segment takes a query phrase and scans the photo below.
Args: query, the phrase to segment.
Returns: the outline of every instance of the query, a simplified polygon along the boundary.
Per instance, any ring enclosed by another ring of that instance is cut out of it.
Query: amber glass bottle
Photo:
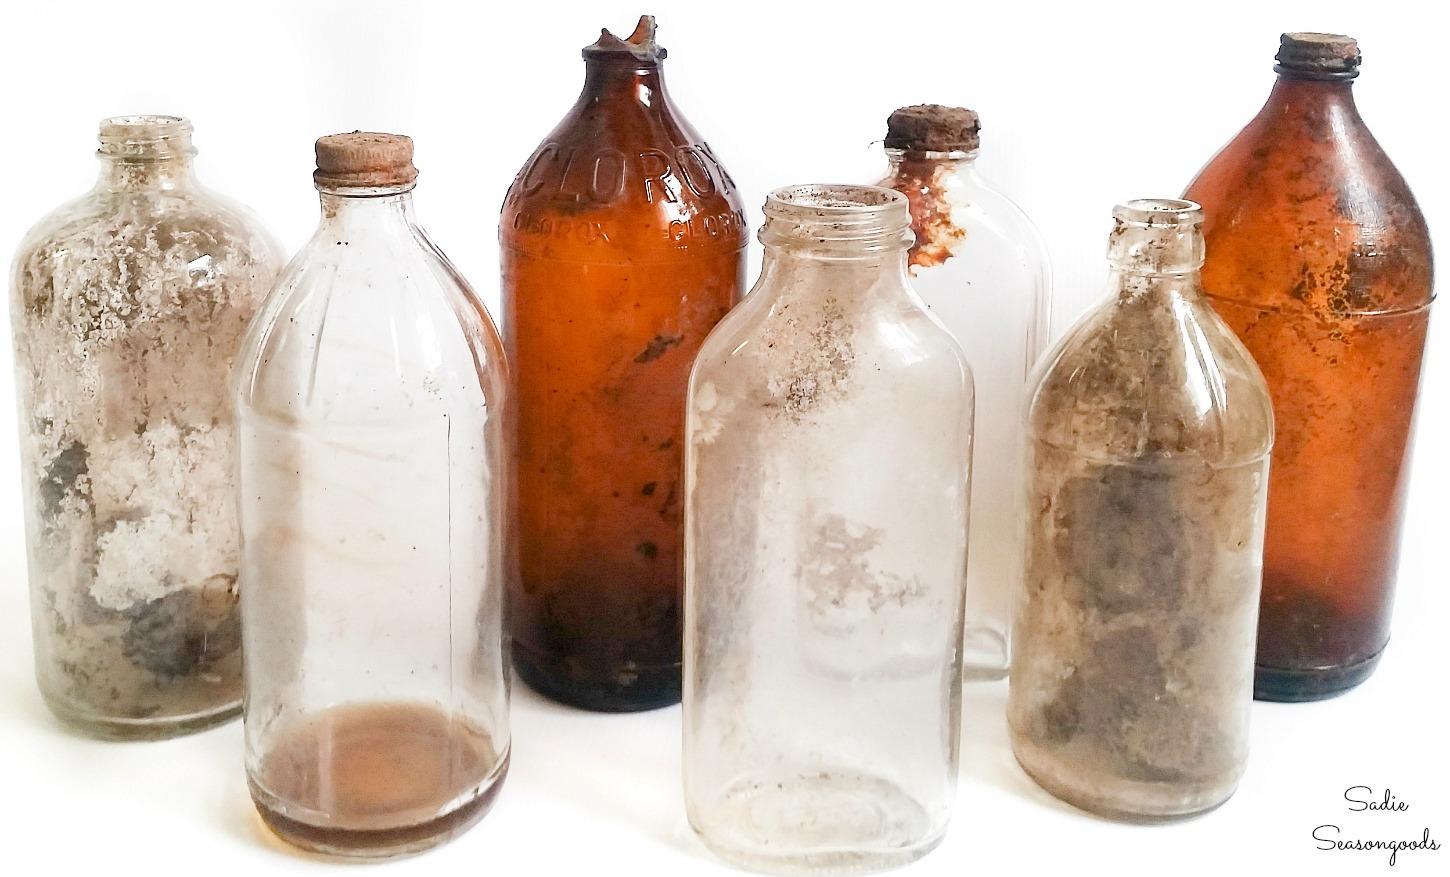
[[[1260,700],[1300,701],[1325,698],[1354,687],[1371,674],[1387,641],[1408,467],[1408,449],[1432,292],[1431,252],[1427,228],[1408,186],[1367,129],[1350,93],[1360,60],[1356,41],[1344,36],[1286,33],[1281,40],[1277,82],[1259,115],[1201,171],[1184,196],[1203,205],[1207,259],[1201,275],[1214,307],[1251,350],[1270,386],[1279,431],[1272,458],[1255,692]]]
[[[554,699],[591,709],[623,712],[666,705],[680,700],[680,603],[683,589],[681,455],[686,383],[696,351],[707,334],[744,292],[745,219],[733,182],[665,93],[653,18],[645,16],[627,40],[605,32],[585,50],[585,85],[575,106],[528,160],[506,195],[500,226],[504,321],[518,397],[518,575],[511,606],[515,662],[524,681]]]

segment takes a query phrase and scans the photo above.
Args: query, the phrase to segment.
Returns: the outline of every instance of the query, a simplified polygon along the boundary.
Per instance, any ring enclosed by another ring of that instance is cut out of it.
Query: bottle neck
[[[98,137],[101,145],[96,153],[102,164],[98,188],[113,192],[174,190],[196,186],[193,162],[196,151],[192,144],[192,126],[185,118],[171,116],[141,115],[108,118],[101,123]]]
[[[1265,112],[1277,115],[1287,112],[1349,123],[1361,123],[1352,92],[1352,78],[1317,78],[1293,71],[1281,71],[1265,106]]]
[[[604,94],[630,94],[639,105],[654,109],[668,100],[660,61],[642,62],[630,57],[602,57],[585,59],[585,79],[580,101],[595,99]]]
[[[101,170],[97,185],[99,189],[111,192],[123,192],[166,191],[190,189],[198,186],[191,156],[154,159],[123,158],[101,155]]]
[[[1156,291],[1176,295],[1194,295],[1200,292],[1199,272],[1204,261],[1205,245],[1201,230],[1202,210],[1193,202],[1171,199],[1151,199],[1120,204],[1114,210],[1115,225],[1109,237],[1107,255],[1111,268],[1112,280],[1120,298],[1133,299]]]
[[[382,231],[412,228],[415,223],[413,209],[412,185],[402,187],[338,189],[319,189],[322,216],[319,234],[342,241],[350,241]]]
[[[967,175],[976,173],[976,161],[979,154],[979,150],[963,151],[924,151],[889,148],[885,150],[891,172],[898,173],[905,170],[916,175],[916,169],[925,168],[940,169],[944,172]]]

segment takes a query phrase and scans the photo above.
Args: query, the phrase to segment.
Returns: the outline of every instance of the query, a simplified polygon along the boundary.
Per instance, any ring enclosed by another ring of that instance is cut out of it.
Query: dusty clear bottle
[[[1041,786],[1069,803],[1101,815],[1135,821],[1174,819],[1208,810],[1230,797],[1245,765],[1268,470],[1273,424],[1267,388],[1251,357],[1204,300],[1199,275],[1204,253],[1199,205],[1177,200],[1144,200],[1118,205],[1109,242],[1110,297],[1080,320],[1038,366],[1027,415],[1025,590],[1016,613],[1008,713],[1011,744],[1021,765]]]
[[[282,264],[279,248],[251,212],[200,187],[193,170],[192,124],[175,116],[139,115],[105,119],[99,127],[101,175],[93,191],[48,215],[28,233],[15,260],[10,305],[16,358],[22,476],[37,679],[46,703],[59,717],[91,734],[108,738],[160,738],[203,728],[237,715],[242,697],[233,422],[228,376],[245,330]]]
[[[699,344],[743,292],[746,237],[741,204],[733,182],[669,97],[661,70],[667,52],[656,43],[654,19],[646,15],[626,40],[606,32],[584,51],[585,81],[579,100],[524,165],[507,194],[500,222],[502,293],[506,339],[517,385],[519,478],[517,541],[521,571],[510,604],[515,662],[522,679],[551,698],[588,709],[622,711],[661,707],[680,698],[680,604],[683,587],[681,464],[686,381]]]
[[[976,112],[931,104],[900,108],[890,115],[884,144],[890,167],[878,185],[899,191],[909,199],[915,242],[907,255],[911,286],[961,344],[970,362],[977,387],[964,660],[964,672],[969,679],[998,679],[1008,673],[1011,610],[1020,579],[1020,484],[1021,411],[1025,401],[1027,377],[1048,336],[1050,282],[1049,263],[1040,235],[1024,213],[980,175],[976,166],[981,130]]]
[[[506,773],[509,753],[508,668],[502,625],[508,483],[506,372],[500,338],[478,298],[414,220],[412,141],[399,135],[355,133],[321,138],[316,144],[322,221],[313,238],[289,264],[250,331],[239,371],[243,615],[247,680],[246,771],[253,799],[265,822],[281,837],[304,848],[342,856],[383,857],[422,850],[462,832],[488,810]]]
[[[1202,276],[1213,306],[1254,355],[1271,388],[1279,430],[1271,479],[1256,671],[1256,696],[1275,701],[1317,700],[1342,693],[1370,677],[1387,643],[1409,471],[1409,446],[1433,294],[1431,240],[1415,198],[1358,113],[1351,89],[1361,59],[1356,42],[1348,37],[1320,34],[1283,34],[1276,83],[1262,111],[1198,174],[1185,195],[1203,203],[1208,256]]]
[[[868,186],[800,186],[777,190],[766,199],[763,271],[753,291],[706,339],[691,376],[687,405],[684,777],[688,817],[696,832],[721,856],[746,867],[782,873],[871,871],[905,863],[931,851],[945,832],[953,803],[958,760],[961,655],[972,411],[972,379],[961,349],[911,292],[903,269],[911,237],[906,197]]]

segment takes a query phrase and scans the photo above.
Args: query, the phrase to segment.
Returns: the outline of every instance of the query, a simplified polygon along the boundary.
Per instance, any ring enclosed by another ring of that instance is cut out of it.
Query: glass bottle
[[[247,680],[246,769],[252,797],[265,822],[281,837],[304,848],[348,857],[382,857],[422,850],[456,836],[484,815],[503,781],[509,760],[508,665],[502,626],[509,474],[506,430],[506,372],[501,341],[481,302],[413,218],[413,141],[400,135],[355,133],[320,138],[316,148],[322,222],[311,240],[288,265],[248,337],[239,374],[243,610]]]
[[[1409,446],[1432,294],[1432,255],[1426,223],[1409,189],[1360,117],[1350,90],[1361,60],[1355,40],[1342,36],[1298,33],[1282,35],[1276,83],[1262,111],[1198,174],[1185,195],[1203,204],[1209,256],[1202,275],[1212,304],[1254,355],[1269,384],[1279,425],[1271,478],[1255,688],[1257,698],[1278,701],[1317,700],[1347,691],[1371,675],[1387,642],[1409,467]]]
[[[1007,675],[1011,610],[1020,579],[1020,487],[1017,483],[1027,376],[1048,336],[1050,280],[1046,251],[1037,230],[1018,207],[981,177],[976,165],[980,141],[978,115],[969,109],[919,104],[894,111],[888,119],[885,148],[890,168],[877,184],[905,194],[910,202],[915,241],[907,257],[912,288],[965,348],[976,382],[973,483],[963,668],[968,679],[997,679]]]
[[[175,116],[141,115],[110,118],[99,123],[101,175],[94,189],[43,218],[25,237],[14,263],[11,302],[18,396],[21,460],[37,679],[46,703],[58,717],[94,736],[117,739],[162,738],[207,727],[238,714],[242,692],[237,573],[233,427],[227,377],[244,332],[282,263],[279,248],[251,212],[202,188],[194,172],[191,122]]]
[[[1016,613],[1008,713],[1010,737],[1018,762],[1043,788],[1073,805],[1109,817],[1138,821],[1171,819],[1210,810],[1231,796],[1245,764],[1272,419],[1267,387],[1248,353],[1206,303],[1198,276],[1204,253],[1199,205],[1183,200],[1141,200],[1118,205],[1109,241],[1110,297],[1087,313],[1042,361],[1034,378],[1027,416],[1025,591]]]
[[[514,657],[520,676],[537,690],[559,701],[595,710],[626,711],[663,706],[680,700],[680,602],[683,586],[681,457],[686,381],[698,345],[744,291],[745,219],[733,181],[674,106],[665,90],[653,18],[646,15],[626,41],[605,32],[585,50],[585,85],[576,105],[529,159],[511,186],[502,210],[500,237],[506,340],[516,377],[518,414],[520,576],[510,602]]]
[[[691,376],[687,406],[684,780],[689,821],[710,848],[743,867],[781,873],[872,870],[904,864],[929,852],[943,837],[952,809],[958,763],[962,634],[973,403],[971,375],[960,348],[911,291],[903,268],[911,239],[907,198],[887,189],[863,186],[798,186],[775,190],[765,202],[764,268],[752,292],[707,338]]]

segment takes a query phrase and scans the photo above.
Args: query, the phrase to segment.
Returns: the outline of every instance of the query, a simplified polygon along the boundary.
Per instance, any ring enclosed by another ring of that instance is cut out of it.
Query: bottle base
[[[771,874],[860,874],[901,867],[924,856],[939,844],[945,833],[945,820],[934,826],[928,812],[902,788],[877,777],[830,771],[761,775],[737,779],[710,804],[708,825],[701,823],[692,807],[690,824],[711,852],[739,867]]]
[[[652,710],[676,704],[681,701],[681,664],[644,668],[632,668],[608,674],[582,672],[574,662],[533,652],[515,640],[512,651],[514,666],[520,678],[534,690],[550,699],[566,705],[592,711],[620,713]]]
[[[302,849],[346,859],[382,859],[412,854],[440,845],[473,826],[490,808],[509,769],[509,746],[497,750],[489,735],[460,716],[426,703],[384,701],[332,706],[297,723],[291,730],[273,733],[270,747],[247,776],[252,799],[265,824],[280,838]]]
[[[193,734],[228,722],[240,715],[242,708],[240,699],[207,711],[172,717],[135,719],[100,716],[78,710],[69,704],[42,692],[43,699],[52,713],[69,727],[92,738],[109,741],[155,741]]]
[[[1029,743],[1013,740],[1013,753],[1018,764],[1033,782],[1054,797],[1075,808],[1097,816],[1119,822],[1148,825],[1173,823],[1192,819],[1217,809],[1231,797],[1237,786],[1237,776],[1226,788],[1221,784],[1205,792],[1165,795],[1165,784],[1083,773],[1076,778],[1077,782],[1065,781],[1058,771],[1035,764],[1031,750],[1036,750],[1045,759],[1050,758],[1051,752]],[[1101,793],[1112,786],[1118,799],[1152,802],[1150,806],[1130,809],[1119,806]],[[1028,752],[1024,758],[1024,744]]]
[[[1328,699],[1341,695],[1358,686],[1373,674],[1384,652],[1384,647],[1365,660],[1348,666],[1317,669],[1289,669],[1255,665],[1254,698],[1261,701],[1276,702],[1308,702]]]
[[[377,860],[413,855],[443,844],[468,830],[490,810],[506,775],[508,762],[506,758],[497,776],[473,798],[450,812],[421,823],[385,829],[351,829],[343,827],[314,825],[291,818],[262,804],[264,795],[256,785],[249,782],[254,803],[262,820],[273,833],[289,844],[308,851],[338,858]]]

